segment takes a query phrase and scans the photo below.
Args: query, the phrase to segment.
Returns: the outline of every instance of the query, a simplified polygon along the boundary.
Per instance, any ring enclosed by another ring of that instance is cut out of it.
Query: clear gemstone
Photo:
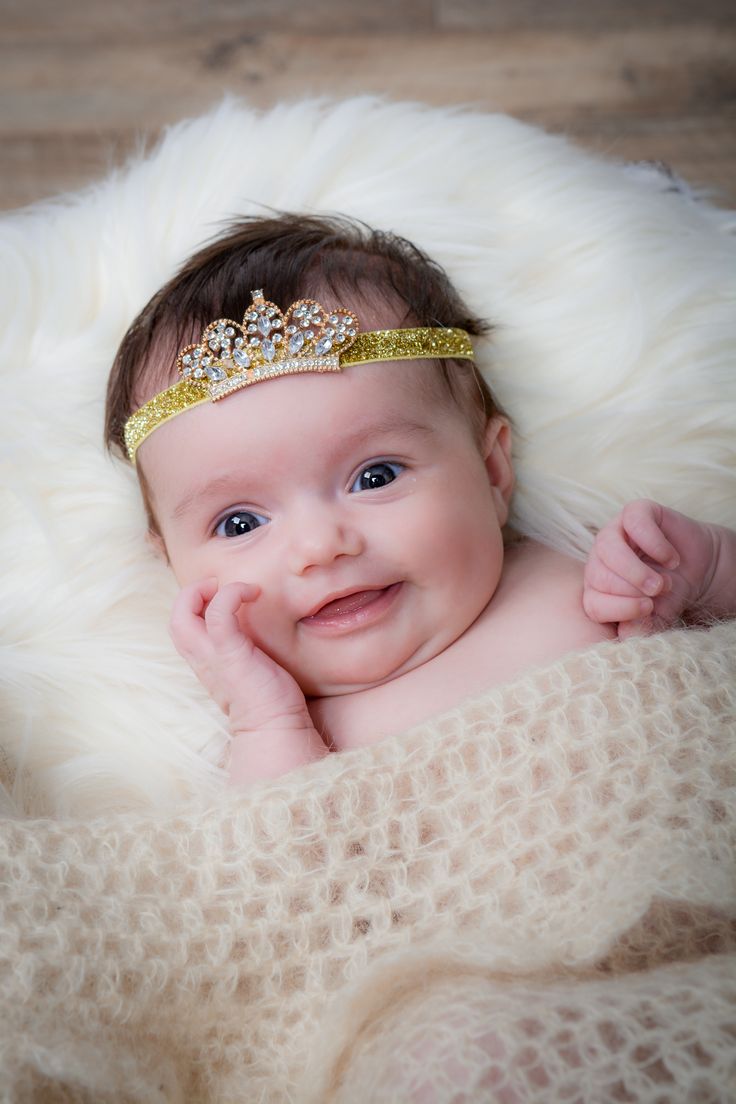
[[[339,315],[334,314],[329,316],[329,321],[334,325],[336,325],[339,321],[340,320],[338,316]]]
[[[269,318],[273,318],[273,317],[276,313],[276,311],[274,307],[268,307],[266,312]]]
[[[250,311],[246,316],[248,320],[253,321],[257,319],[258,315],[256,311]]]
[[[276,350],[273,342],[268,338],[264,338],[261,347],[264,356],[269,362],[273,360],[275,355]]]
[[[182,373],[183,377],[187,378],[191,375],[192,371],[191,365],[186,365],[183,369]]]
[[[195,368],[193,373],[194,377],[199,379],[203,377],[205,373],[201,367]]]
[[[192,359],[192,358],[190,354],[186,354],[182,359],[182,363],[185,365],[191,365]]]
[[[207,374],[210,380],[216,381],[220,381],[226,378],[226,374],[224,370],[217,366],[209,366],[207,369]]]
[[[302,317],[301,324],[302,328],[306,329],[308,328],[310,324],[308,318],[304,317],[303,319]]]
[[[261,316],[258,321],[257,326],[259,332],[266,337],[271,333],[271,322],[265,316]]]
[[[241,348],[244,343],[244,339],[241,337],[237,337],[235,341],[235,344],[236,348]]]
[[[342,333],[341,333],[337,335],[337,340],[340,344],[346,341],[346,336]]]
[[[240,349],[236,349],[233,355],[233,359],[238,367],[243,368],[250,366],[250,358],[247,353]]]
[[[304,335],[306,339],[313,339],[315,335],[313,330],[311,329],[310,329],[306,331]]]
[[[250,346],[258,346],[260,342],[259,343],[259,339],[255,336],[254,336],[252,337],[251,337],[249,342]]]
[[[233,327],[229,326],[225,328],[225,332],[226,336],[230,337],[234,336],[235,331]]]
[[[220,346],[220,342],[215,338],[211,338],[208,343],[210,349],[214,351],[218,350]]]
[[[356,332],[354,328],[348,328],[347,331],[348,336],[352,336],[351,337],[356,335]]]
[[[332,340],[328,335],[324,335],[317,343],[315,347],[315,352],[320,356],[328,352],[332,346]]]
[[[277,318],[275,318],[272,324],[274,328],[281,328],[283,324],[281,319]]]
[[[287,325],[285,332],[288,334],[292,334],[296,332],[297,331],[297,327],[293,325],[289,325],[288,327]]]
[[[199,359],[202,355],[202,351],[200,347],[197,347],[193,350],[192,355],[194,359]]]
[[[278,344],[282,342],[282,335],[277,333],[275,334],[274,335],[273,340],[274,344]]]

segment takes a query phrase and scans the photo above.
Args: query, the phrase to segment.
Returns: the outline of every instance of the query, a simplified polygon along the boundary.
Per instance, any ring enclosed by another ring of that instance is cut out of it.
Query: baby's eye
[[[231,538],[240,536],[248,533],[267,523],[269,519],[263,516],[247,510],[238,510],[225,515],[217,525],[214,532],[216,536]]]
[[[368,465],[362,470],[353,483],[350,488],[351,493],[356,492],[381,488],[396,479],[405,466],[396,462],[380,461]]]

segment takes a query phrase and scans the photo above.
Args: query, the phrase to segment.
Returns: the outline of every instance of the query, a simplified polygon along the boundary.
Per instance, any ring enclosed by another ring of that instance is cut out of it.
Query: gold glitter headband
[[[180,380],[149,400],[127,420],[123,431],[128,458],[134,463],[138,447],[158,426],[199,403],[218,400],[245,387],[284,375],[306,372],[340,371],[345,366],[392,360],[446,358],[473,359],[473,351],[469,335],[464,330],[449,328],[421,328],[374,331],[361,334],[355,313],[342,307],[329,311],[312,299],[297,300],[284,314],[257,289],[241,323],[223,318],[207,325],[198,344],[183,348],[176,359]]]

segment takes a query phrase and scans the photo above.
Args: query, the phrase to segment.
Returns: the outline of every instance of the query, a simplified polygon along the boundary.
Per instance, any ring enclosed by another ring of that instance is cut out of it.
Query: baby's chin
[[[308,701],[346,697],[375,689],[393,682],[415,670],[444,651],[453,641],[424,642],[416,651],[404,656],[389,657],[384,654],[377,655],[372,662],[364,657],[361,662],[345,666],[339,670],[305,673],[291,671]]]
[[[378,675],[374,678],[366,677],[350,679],[346,677],[317,679],[311,678],[297,680],[308,702],[315,702],[322,700],[352,695],[367,691],[386,684],[393,681],[401,675],[403,671],[392,671],[382,675]]]

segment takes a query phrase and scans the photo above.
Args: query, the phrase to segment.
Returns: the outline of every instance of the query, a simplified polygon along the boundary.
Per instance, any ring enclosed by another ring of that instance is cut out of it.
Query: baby
[[[228,717],[231,741],[230,777],[237,784],[278,775],[338,750],[379,740],[574,649],[675,623],[683,614],[728,616],[736,610],[736,532],[698,523],[648,500],[632,503],[599,533],[586,565],[530,540],[509,539],[505,528],[514,484],[510,426],[472,362],[471,336],[487,328],[464,305],[443,271],[410,243],[345,219],[287,215],[245,220],[195,255],[140,313],[121,345],[109,382],[106,437],[136,463],[152,540],[181,583],[170,624],[173,642]]]

